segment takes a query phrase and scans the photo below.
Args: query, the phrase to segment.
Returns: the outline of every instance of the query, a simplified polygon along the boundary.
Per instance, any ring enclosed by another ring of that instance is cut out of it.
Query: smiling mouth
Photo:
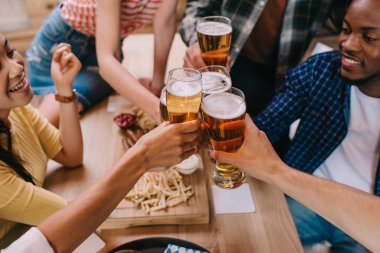
[[[9,92],[15,92],[21,89],[25,86],[26,82],[26,80],[24,77],[23,80],[17,85],[9,89]]]
[[[353,58],[348,58],[347,56],[343,55],[342,58],[343,62],[350,65],[362,65],[362,62],[357,60],[351,59]]]

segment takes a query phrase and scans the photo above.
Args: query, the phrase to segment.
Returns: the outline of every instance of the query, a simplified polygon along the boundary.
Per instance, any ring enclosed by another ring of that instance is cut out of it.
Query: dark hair
[[[21,158],[12,152],[12,142],[10,129],[7,124],[4,120],[0,119],[0,135],[6,135],[7,148],[3,147],[1,142],[0,149],[0,159],[13,169],[21,178],[28,182],[35,184],[33,180],[33,178],[29,172],[23,167]]]

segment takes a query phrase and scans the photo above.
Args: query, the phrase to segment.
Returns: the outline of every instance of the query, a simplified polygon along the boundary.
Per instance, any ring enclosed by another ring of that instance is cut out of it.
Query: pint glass
[[[241,146],[244,141],[245,123],[245,117],[246,107],[244,95],[241,91],[235,88],[232,88],[228,91],[208,94],[204,94],[202,98],[202,117],[206,128],[210,137],[211,143],[214,150],[229,152],[236,152]],[[216,185],[225,189],[231,189],[239,187],[245,180],[245,174],[239,168],[229,164],[221,163],[217,161],[216,164],[216,168],[213,173],[213,179]]]
[[[179,123],[196,119],[199,109],[201,101],[201,73],[195,69],[185,68],[178,68],[169,71],[168,80],[166,90],[166,102],[168,113],[170,123]]]
[[[231,22],[228,18],[221,16],[211,16],[207,17],[204,17],[199,20],[196,27],[198,40],[200,48],[202,52],[202,58],[206,65],[219,65],[226,66],[230,48],[232,29]]]

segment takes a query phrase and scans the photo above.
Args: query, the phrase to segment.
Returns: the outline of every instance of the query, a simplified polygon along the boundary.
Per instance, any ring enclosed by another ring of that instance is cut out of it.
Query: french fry
[[[135,207],[141,207],[147,215],[151,212],[164,209],[168,207],[172,207],[184,202],[186,203],[189,198],[194,195],[191,185],[185,186],[182,180],[182,176],[172,167],[163,172],[146,172],[143,176],[135,185],[131,191],[126,195],[126,199],[133,202]]]

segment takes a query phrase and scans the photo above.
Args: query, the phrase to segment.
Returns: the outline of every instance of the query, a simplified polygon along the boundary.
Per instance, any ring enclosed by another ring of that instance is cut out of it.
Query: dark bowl
[[[175,238],[161,237],[154,237],[152,238],[145,238],[132,241],[119,246],[111,250],[110,253],[115,253],[118,251],[129,249],[138,251],[142,253],[163,253],[169,244],[173,244],[184,247],[189,249],[198,250],[206,252],[211,252],[198,245],[191,242]]]

